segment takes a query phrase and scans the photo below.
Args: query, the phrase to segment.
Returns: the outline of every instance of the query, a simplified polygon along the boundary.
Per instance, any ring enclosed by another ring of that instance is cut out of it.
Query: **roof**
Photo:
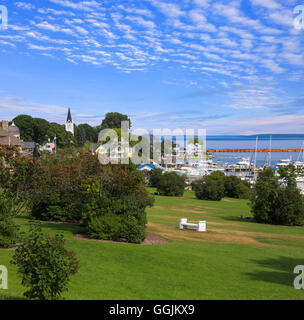
[[[144,168],[148,168],[147,167],[153,170],[154,169],[157,167],[154,165],[148,164],[144,164],[146,165],[140,165],[139,168],[140,170]]]
[[[14,124],[14,121],[11,125],[10,127],[9,125],[9,133],[20,133],[20,131],[18,127]]]
[[[72,122],[72,118],[70,108],[68,110],[67,122]]]
[[[25,149],[34,149],[35,147],[35,142],[23,142],[22,144],[22,148]]]
[[[10,145],[21,146],[23,141],[13,136],[6,136],[4,137],[0,137],[0,145],[5,145],[9,146]]]

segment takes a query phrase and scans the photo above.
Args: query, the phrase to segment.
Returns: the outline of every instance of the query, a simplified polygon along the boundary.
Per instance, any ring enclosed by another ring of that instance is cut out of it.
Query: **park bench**
[[[197,232],[206,232],[206,221],[200,221],[196,224],[192,223],[188,223],[188,220],[184,218],[180,220],[180,228],[181,230],[186,229],[189,227],[195,227]]]

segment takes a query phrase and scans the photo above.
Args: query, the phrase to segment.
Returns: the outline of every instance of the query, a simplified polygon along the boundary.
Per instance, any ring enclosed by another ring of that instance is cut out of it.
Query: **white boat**
[[[242,160],[238,162],[237,162],[236,166],[240,167],[242,169],[249,169],[251,165],[250,160],[250,158],[242,158]]]
[[[292,165],[292,161],[291,158],[289,159],[283,159],[278,162],[277,165],[279,168],[282,167],[288,167],[291,163]]]

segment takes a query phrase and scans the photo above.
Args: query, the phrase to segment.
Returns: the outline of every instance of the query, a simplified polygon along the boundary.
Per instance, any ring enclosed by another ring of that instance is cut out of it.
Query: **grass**
[[[81,231],[81,227],[47,223],[43,223],[44,231],[50,233],[64,232],[68,247],[77,253],[81,266],[78,274],[72,277],[68,292],[63,296],[67,299],[135,299],[179,299],[190,300],[213,299],[304,299],[304,290],[296,290],[292,287],[295,276],[292,271],[296,265],[304,265],[303,247],[304,243],[304,228],[262,225],[240,219],[241,215],[250,216],[250,209],[246,200],[225,199],[220,202],[213,202],[196,200],[192,192],[186,192],[184,198],[171,198],[156,196],[155,207],[148,209],[148,232],[163,236],[169,240],[168,244],[144,246],[94,242],[74,239],[73,235]],[[16,273],[16,268],[9,263],[14,251],[0,251],[0,265],[7,265],[9,272],[9,291],[0,290],[0,299],[22,299],[24,290]],[[207,233],[200,233],[178,230],[179,218],[187,218],[191,221],[207,220]],[[16,220],[25,227],[30,221],[25,218]]]

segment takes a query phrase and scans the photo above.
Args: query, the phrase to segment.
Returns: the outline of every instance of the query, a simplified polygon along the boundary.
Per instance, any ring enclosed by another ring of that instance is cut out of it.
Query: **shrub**
[[[14,222],[12,213],[14,209],[14,203],[13,199],[8,196],[7,194],[1,193],[0,196],[0,248],[11,248],[15,246],[18,239],[18,236],[19,228]]]
[[[155,169],[149,172],[149,186],[152,187],[157,188],[160,180],[162,176],[162,170],[158,168],[155,168]]]
[[[18,266],[18,272],[22,277],[22,285],[30,289],[23,294],[29,299],[48,300],[55,300],[60,298],[62,293],[66,291],[70,276],[76,273],[79,267],[79,263],[74,252],[68,251],[65,247],[64,237],[61,235],[52,236],[43,234],[40,226],[31,226],[29,234],[24,240],[23,244],[19,245],[12,259],[11,263]]]
[[[116,241],[120,240],[120,238],[121,218],[117,215],[111,214],[106,214],[108,215],[91,217],[88,222],[88,233],[91,238],[95,239],[99,239]]]
[[[280,177],[276,177],[271,169],[265,169],[263,172],[259,173],[257,181],[255,185],[251,201],[252,212],[256,221],[260,223],[280,225],[299,226],[304,224],[304,199],[298,190],[293,167],[290,167],[285,170],[280,170]]]
[[[140,243],[145,239],[146,215],[146,206],[153,206],[153,200],[145,189],[142,174],[133,166],[111,165],[103,167],[103,174],[99,179],[94,177],[86,181],[83,186],[85,191],[84,201],[86,208],[83,218],[89,237],[93,238],[117,241],[122,240],[135,243]]]
[[[224,176],[222,174],[216,173],[212,173],[214,174],[204,176],[203,178],[198,180],[193,184],[193,188],[195,192],[196,198],[202,200],[221,201],[222,199],[225,195]]]
[[[164,173],[160,178],[158,183],[157,190],[160,195],[167,196],[172,196],[181,197],[184,195],[185,187],[186,187],[185,176],[181,176],[175,173],[170,172],[172,173]]]
[[[250,188],[249,184],[244,181],[242,181],[239,177],[233,176],[226,176],[224,182],[225,180],[224,186],[225,184],[225,196],[232,198],[249,199],[250,197]]]
[[[102,171],[97,158],[89,155],[84,155],[80,156],[76,156],[69,159],[56,163],[41,164],[41,173],[33,189],[32,196],[32,214],[36,219],[46,221],[77,221],[81,220],[84,209],[84,204],[82,200],[83,196],[83,191],[82,186],[84,181],[93,175],[98,176]]]

